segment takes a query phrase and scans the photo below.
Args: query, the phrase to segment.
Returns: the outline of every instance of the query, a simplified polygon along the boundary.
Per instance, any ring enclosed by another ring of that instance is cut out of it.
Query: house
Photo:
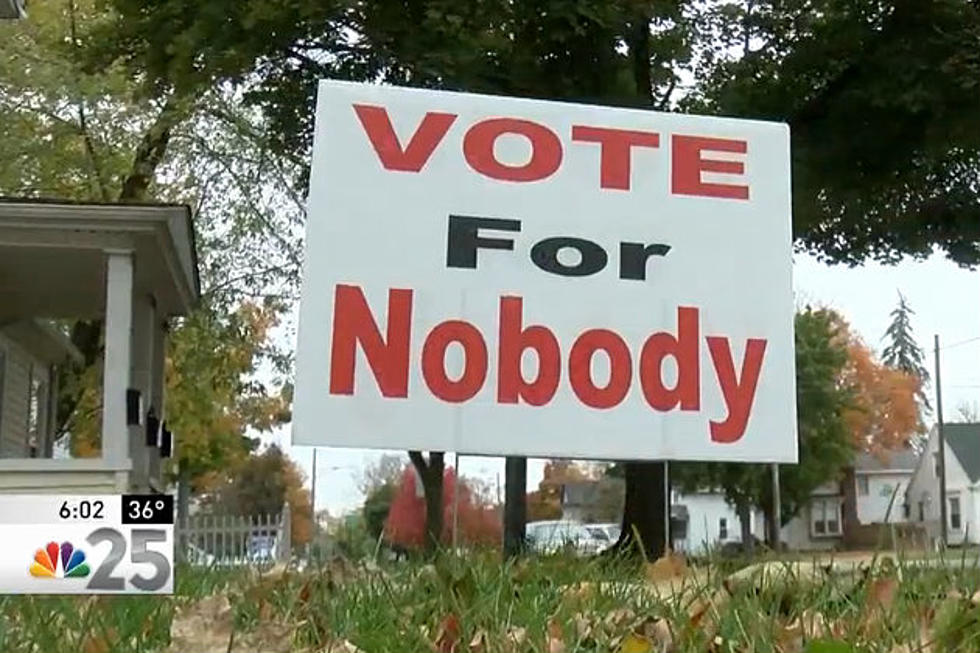
[[[828,482],[815,489],[808,503],[796,517],[782,527],[781,538],[788,548],[798,550],[823,550],[843,548],[862,548],[875,546],[879,538],[879,526],[883,524],[900,524],[906,522],[905,491],[913,476],[919,457],[911,448],[874,454],[858,453],[851,468],[845,471],[841,480]]]
[[[883,523],[903,523],[908,521],[908,507],[905,501],[906,489],[912,479],[919,460],[919,454],[912,449],[902,449],[878,454],[863,453],[857,456],[854,466],[854,494],[856,498],[856,516],[859,524],[864,525]]]
[[[980,423],[954,423],[944,425],[945,452],[944,456],[947,494],[947,518],[948,540],[950,544],[980,544],[980,436]],[[905,500],[908,506],[910,521],[922,524],[932,538],[939,538],[941,531],[941,521],[938,429],[934,426],[929,435],[928,441],[906,492]]]
[[[173,443],[163,415],[164,350],[170,319],[187,313],[199,298],[199,280],[190,211],[186,206],[87,204],[43,200],[0,198],[0,492],[15,493],[57,492],[65,494],[162,491],[161,458],[172,453]],[[101,352],[95,363],[101,367],[101,445],[99,458],[55,457],[57,368],[81,356],[69,341],[65,325],[76,319],[101,325]]]
[[[707,553],[726,544],[741,542],[742,537],[740,520],[734,508],[725,499],[723,494],[713,491],[682,493],[674,488],[671,498],[672,526],[672,550],[689,553]]]
[[[583,523],[602,523],[619,521],[622,514],[625,496],[625,485],[622,478],[604,478],[598,480],[576,481],[562,484],[560,498],[563,519]]]

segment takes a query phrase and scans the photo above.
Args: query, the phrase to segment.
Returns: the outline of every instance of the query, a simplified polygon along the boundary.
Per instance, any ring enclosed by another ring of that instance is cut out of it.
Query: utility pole
[[[317,465],[317,447],[313,446],[313,450],[311,479],[311,500],[312,524],[315,533],[317,529],[316,508]]]
[[[942,407],[940,360],[940,342],[939,337],[937,333],[934,337],[935,363],[936,406],[937,418],[938,454],[937,466],[939,478],[941,537],[942,547],[946,547],[948,543],[947,489],[946,484],[945,449],[945,443]]]
[[[774,551],[780,551],[780,546],[781,504],[779,466],[777,463],[772,463],[771,468],[772,496],[772,518],[768,526],[769,530],[769,537],[770,545]]]
[[[459,497],[461,485],[460,464],[459,452],[454,452],[454,478],[455,476],[453,491],[452,518],[452,542],[453,552],[455,555],[458,545],[458,525]]]
[[[664,460],[664,539],[665,543],[664,552],[665,555],[669,554],[672,550],[673,543],[671,533],[671,487],[669,465],[669,461]]]

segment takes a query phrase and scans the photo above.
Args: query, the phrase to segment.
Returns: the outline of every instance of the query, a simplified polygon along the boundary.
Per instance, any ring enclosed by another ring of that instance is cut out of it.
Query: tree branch
[[[143,136],[137,149],[128,175],[123,183],[119,201],[142,201],[147,199],[148,189],[154,178],[156,171],[164,157],[174,128],[188,116],[190,100],[172,93],[167,99],[156,119]]]

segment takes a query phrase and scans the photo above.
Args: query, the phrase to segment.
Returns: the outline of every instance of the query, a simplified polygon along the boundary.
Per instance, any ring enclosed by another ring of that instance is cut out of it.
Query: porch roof
[[[0,197],[0,322],[39,316],[54,318],[96,318],[105,312],[105,252],[125,250],[134,253],[135,291],[152,294],[161,313],[168,316],[186,314],[199,298],[200,290],[195,242],[190,209],[184,205],[79,203],[55,200]]]

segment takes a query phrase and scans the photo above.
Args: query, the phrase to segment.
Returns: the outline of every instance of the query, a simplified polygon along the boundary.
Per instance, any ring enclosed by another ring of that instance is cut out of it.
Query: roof
[[[897,450],[887,451],[876,454],[861,453],[856,456],[854,465],[855,471],[862,472],[905,471],[912,473],[917,468],[919,456],[913,449],[899,449]]]
[[[32,275],[47,271],[58,277],[37,280],[48,293],[62,303],[57,307],[67,313],[32,313],[29,306],[9,310],[14,316],[43,314],[52,317],[83,317],[78,306],[69,306],[69,298],[93,313],[98,313],[98,304],[103,298],[83,296],[72,289],[76,286],[102,287],[102,252],[114,249],[133,251],[136,259],[136,282],[160,292],[154,297],[167,315],[186,314],[200,298],[200,282],[195,234],[190,209],[187,205],[166,204],[82,202],[41,198],[0,197],[0,243],[7,247],[3,261],[10,274]],[[39,291],[25,278],[16,280],[8,294],[37,295]],[[46,309],[54,301],[49,296],[47,304],[36,296],[32,302]],[[65,288],[54,288],[59,281]],[[16,307],[12,299],[8,306]]]
[[[943,425],[943,433],[946,443],[960,463],[971,482],[977,482],[980,478],[980,423],[951,423]]]
[[[49,364],[60,364],[69,359],[78,362],[82,362],[82,355],[67,335],[47,321],[39,319],[28,319],[0,325],[0,330],[37,358]]]

